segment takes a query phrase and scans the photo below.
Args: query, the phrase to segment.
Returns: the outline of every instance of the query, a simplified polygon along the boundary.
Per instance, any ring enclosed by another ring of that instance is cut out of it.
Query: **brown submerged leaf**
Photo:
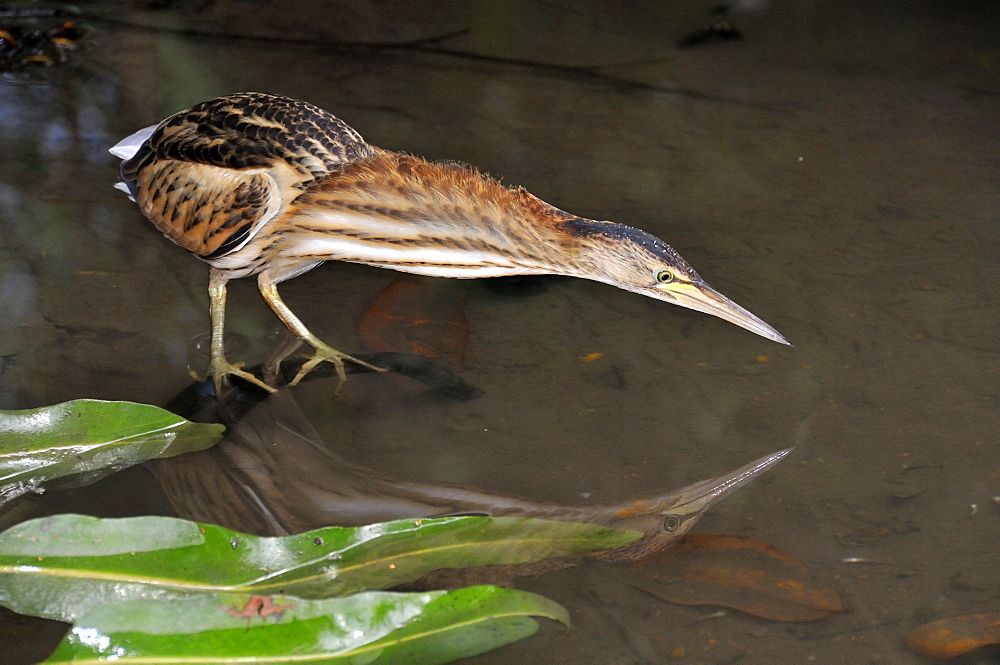
[[[945,660],[959,656],[981,647],[1000,643],[1000,613],[958,616],[925,624],[913,630],[907,638],[907,647],[915,653],[932,659]]]
[[[363,341],[373,351],[408,351],[427,358],[444,361],[457,368],[462,366],[468,333],[464,301],[456,297],[451,289],[440,287],[439,282],[408,275],[401,275],[393,280],[372,302],[363,315],[359,325],[359,331]]]
[[[660,584],[648,585],[644,590],[671,603],[686,605],[715,605],[735,609],[752,615],[777,621],[794,622],[812,621],[825,618],[844,609],[840,597],[834,589],[817,581],[802,563],[793,557],[764,542],[746,537],[709,534],[689,534],[661,556],[635,565],[652,572],[652,579]]]

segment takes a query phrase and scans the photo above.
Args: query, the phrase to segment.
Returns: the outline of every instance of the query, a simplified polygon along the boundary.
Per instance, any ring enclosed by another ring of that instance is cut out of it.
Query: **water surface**
[[[452,482],[553,502],[613,501],[718,475],[775,450],[796,445],[794,456],[711,511],[699,530],[760,537],[797,557],[840,591],[850,611],[825,621],[792,625],[665,603],[636,590],[601,566],[561,571],[520,584],[566,604],[576,622],[469,662],[627,663],[919,663],[902,645],[909,630],[925,621],[1000,607],[998,404],[998,69],[995,8],[989,3],[745,3],[725,16],[744,37],[677,49],[682,36],[717,19],[710,3],[649,3],[632,10],[598,3],[297,3],[218,1],[151,10],[85,2],[88,47],[71,67],[0,82],[0,408],[25,408],[81,397],[164,403],[207,363],[199,346],[208,330],[207,267],[161,237],[113,186],[118,164],[105,150],[122,136],[196,102],[227,92],[257,90],[303,98],[333,112],[381,147],[467,162],[575,214],[641,226],[675,246],[711,284],[785,333],[795,347],[782,347],[715,319],[591,282],[552,278],[536,296],[500,294],[478,282],[446,283],[465,302],[469,334],[461,375],[485,393],[474,402],[442,404],[395,377],[355,376],[335,401],[332,380],[302,385],[295,397],[339,454],[391,475]],[[361,350],[357,320],[395,274],[373,268],[329,263],[281,286],[284,298],[318,335],[345,351]],[[171,511],[146,469],[134,469],[93,487],[22,501],[2,523],[60,511],[115,515]],[[281,328],[247,279],[230,287],[229,331],[243,338],[240,357],[261,361]],[[0,663],[28,663],[46,656],[62,627],[0,613],[0,643],[18,645]],[[344,48],[342,43],[401,44],[452,33],[454,37],[403,48]]]

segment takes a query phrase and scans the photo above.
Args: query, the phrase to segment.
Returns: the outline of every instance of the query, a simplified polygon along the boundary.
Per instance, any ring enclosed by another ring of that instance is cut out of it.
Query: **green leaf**
[[[58,515],[25,522],[0,533],[0,603],[17,612],[70,622],[103,603],[136,598],[180,598],[201,593],[232,592],[293,595],[305,598],[323,598],[397,586],[417,579],[437,569],[524,563],[592,550],[621,547],[642,537],[641,532],[616,530],[591,524],[507,517],[455,517],[417,520],[409,519],[353,528],[330,527],[292,536],[267,538],[247,535],[216,526],[163,517],[103,519],[77,515]]]
[[[337,599],[309,600],[288,596],[206,595],[167,601],[135,600],[101,606],[81,618],[45,664],[106,662],[211,664],[224,663],[421,663],[442,663],[478,654],[534,634],[539,626],[530,616],[543,616],[568,624],[568,615],[561,606],[536,594],[481,585],[450,592],[409,593],[369,592]]]
[[[53,479],[76,475],[87,483],[137,463],[158,457],[166,457],[207,448],[219,441],[224,429],[221,425],[193,423],[160,408],[136,403],[92,400],[78,400],[51,406],[17,411],[0,411],[0,505],[30,491],[34,491]]]

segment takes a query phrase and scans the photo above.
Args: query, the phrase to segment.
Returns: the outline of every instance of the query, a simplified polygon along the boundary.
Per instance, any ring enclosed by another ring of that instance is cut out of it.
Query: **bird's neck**
[[[297,202],[300,218],[317,220],[317,247],[323,242],[330,257],[424,274],[457,277],[482,277],[521,274],[574,274],[573,266],[587,244],[566,223],[577,218],[556,208],[520,188],[510,188],[465,166],[449,163],[435,163],[399,153],[380,151],[374,158],[352,163],[307,189]]]

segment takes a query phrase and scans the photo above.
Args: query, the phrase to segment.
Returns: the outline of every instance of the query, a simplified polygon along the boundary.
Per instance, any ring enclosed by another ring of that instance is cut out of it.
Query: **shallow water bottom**
[[[26,408],[84,396],[163,404],[208,362],[201,349],[207,328],[207,268],[158,234],[112,185],[118,166],[105,150],[124,135],[205,98],[238,90],[260,90],[306,99],[340,116],[377,146],[470,163],[577,215],[640,226],[671,243],[712,285],[786,334],[795,347],[782,347],[718,320],[591,282],[552,277],[530,292],[499,293],[482,281],[438,281],[465,309],[468,339],[459,375],[484,392],[472,402],[440,401],[399,377],[353,376],[335,400],[331,380],[296,387],[294,397],[329,446],[348,459],[396,477],[457,483],[548,502],[614,501],[719,475],[774,450],[796,446],[791,458],[710,511],[698,530],[758,537],[792,554],[839,591],[849,610],[824,621],[800,624],[771,622],[730,611],[670,605],[643,592],[641,571],[604,564],[564,570],[519,583],[570,608],[574,628],[543,627],[538,636],[469,661],[576,663],[920,663],[903,645],[908,631],[932,619],[996,610],[1000,599],[995,550],[1000,529],[997,353],[998,89],[998,52],[991,3],[736,3],[724,16],[744,37],[677,48],[679,39],[717,20],[712,3],[648,4],[628,9],[591,3],[343,4],[297,6],[221,1],[117,12],[105,2],[83,3],[88,45],[69,66],[0,82],[0,235],[0,408]],[[362,266],[326,264],[281,286],[283,297],[316,333],[345,351],[362,350],[357,321],[395,274]],[[94,486],[25,500],[1,517],[3,524],[65,510],[105,515],[168,513],[172,509],[145,469],[133,469]],[[248,279],[230,288],[228,328],[234,355],[259,363],[275,343],[281,328]],[[33,663],[54,646],[59,627],[0,613],[1,663]]]

